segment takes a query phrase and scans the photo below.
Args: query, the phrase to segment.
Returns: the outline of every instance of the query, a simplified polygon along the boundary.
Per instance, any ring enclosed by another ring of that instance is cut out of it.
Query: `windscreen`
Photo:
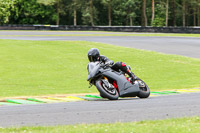
[[[87,67],[88,73],[92,73],[91,72],[94,68],[96,66],[100,63],[98,62],[92,62],[88,63]]]

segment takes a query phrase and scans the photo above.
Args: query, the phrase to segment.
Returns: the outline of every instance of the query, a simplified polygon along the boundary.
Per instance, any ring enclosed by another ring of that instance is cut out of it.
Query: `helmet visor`
[[[88,56],[89,61],[92,62],[99,61],[99,56],[95,56],[89,55],[91,56]]]

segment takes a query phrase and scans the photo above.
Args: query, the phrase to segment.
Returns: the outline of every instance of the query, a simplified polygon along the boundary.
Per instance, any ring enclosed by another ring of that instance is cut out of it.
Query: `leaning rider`
[[[96,48],[91,48],[88,52],[88,58],[90,62],[94,62],[99,61],[103,62],[104,64],[111,65],[111,68],[116,71],[122,70],[121,71],[125,73],[127,73],[132,79],[132,83],[135,79],[136,81],[136,76],[129,70],[125,63],[121,62],[116,62],[114,65],[114,62],[106,57],[107,56],[100,55],[100,53],[98,49]]]

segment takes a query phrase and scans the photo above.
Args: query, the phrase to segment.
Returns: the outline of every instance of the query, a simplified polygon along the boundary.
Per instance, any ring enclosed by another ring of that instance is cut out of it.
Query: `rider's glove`
[[[105,64],[109,66],[114,64],[114,62],[110,60],[110,61],[105,62]]]

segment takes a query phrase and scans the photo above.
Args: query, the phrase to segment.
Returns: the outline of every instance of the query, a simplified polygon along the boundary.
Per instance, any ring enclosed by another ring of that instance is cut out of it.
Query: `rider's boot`
[[[129,71],[129,72],[126,73],[131,77],[131,83],[134,83],[137,78],[134,73],[133,73]]]
[[[135,74],[131,72],[128,68],[125,63],[122,63],[121,66],[122,66],[121,69],[122,71],[128,74],[131,78],[131,81],[133,84],[136,79],[137,77],[134,75]]]

